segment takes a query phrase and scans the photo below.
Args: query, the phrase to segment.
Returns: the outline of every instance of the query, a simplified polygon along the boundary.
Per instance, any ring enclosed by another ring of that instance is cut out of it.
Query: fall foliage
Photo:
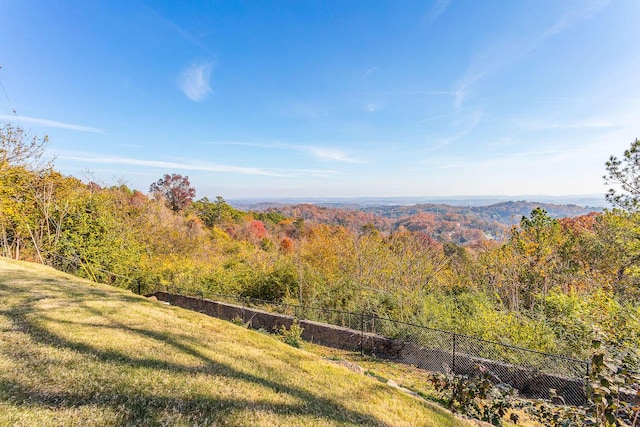
[[[430,208],[416,213],[417,207],[392,207],[396,219],[367,212],[303,205],[257,212],[236,210],[219,195],[215,201],[192,199],[196,193],[184,176],[167,174],[152,186],[152,197],[122,185],[107,187],[64,176],[54,170],[32,167],[27,157],[0,162],[0,250],[3,256],[45,263],[80,276],[145,293],[164,285],[354,311],[365,311],[397,319],[582,358],[587,356],[590,330],[597,325],[606,328],[613,315],[626,319],[618,325],[631,342],[640,343],[638,303],[640,279],[640,213],[619,210],[558,219],[535,207],[508,230],[501,224],[505,238],[488,240],[476,221],[460,210],[434,213]],[[496,210],[520,207],[519,203],[499,206]]]

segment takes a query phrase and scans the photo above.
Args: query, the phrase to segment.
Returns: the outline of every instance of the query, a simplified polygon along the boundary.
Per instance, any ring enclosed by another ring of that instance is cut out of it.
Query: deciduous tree
[[[179,174],[166,174],[160,179],[151,185],[149,190],[155,197],[159,196],[165,199],[167,204],[172,210],[176,212],[180,211],[190,204],[195,196],[196,192],[195,188],[191,187],[188,176],[183,176]]]
[[[0,168],[8,166],[22,166],[32,170],[41,169],[49,165],[43,161],[44,149],[48,143],[48,137],[39,138],[35,136],[31,136],[26,133],[23,128],[7,123],[4,124],[0,123]]]

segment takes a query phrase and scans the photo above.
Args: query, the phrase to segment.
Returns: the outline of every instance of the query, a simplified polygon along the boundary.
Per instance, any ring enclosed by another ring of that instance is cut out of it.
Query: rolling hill
[[[317,223],[343,226],[352,231],[359,232],[365,226],[372,226],[383,232],[391,232],[403,227],[411,231],[423,233],[438,241],[460,244],[473,244],[485,239],[502,241],[507,238],[511,226],[519,224],[523,216],[528,216],[537,207],[545,209],[552,218],[575,217],[603,211],[598,207],[554,204],[524,201],[506,201],[483,206],[434,204],[396,205],[360,205],[356,204],[336,205],[306,204],[290,205],[262,206],[265,213],[278,213],[287,217],[300,218],[311,224]]]

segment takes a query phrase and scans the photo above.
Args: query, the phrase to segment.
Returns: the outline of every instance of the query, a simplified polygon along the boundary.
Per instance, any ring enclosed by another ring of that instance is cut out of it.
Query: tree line
[[[401,226],[390,232],[370,223],[359,228],[313,223],[274,211],[258,212],[236,210],[221,197],[195,199],[195,190],[185,176],[169,173],[150,185],[148,194],[124,185],[105,186],[61,174],[42,155],[48,139],[32,137],[19,127],[8,124],[0,125],[0,252],[2,256],[44,263],[79,276],[144,293],[166,285],[337,309],[365,312],[540,350],[587,358],[593,329],[608,331],[612,348],[638,368],[637,349],[640,343],[640,218],[637,201],[638,140],[621,159],[612,157],[606,165],[610,184],[621,183],[607,196],[615,208],[602,213],[554,220],[542,209],[535,209],[511,229],[503,242],[482,241],[471,247],[436,240],[423,233]]]

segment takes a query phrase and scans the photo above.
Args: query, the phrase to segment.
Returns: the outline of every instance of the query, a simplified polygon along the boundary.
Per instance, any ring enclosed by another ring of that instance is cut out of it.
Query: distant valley
[[[462,204],[466,200],[458,199],[456,204],[434,203],[420,203],[407,205],[386,203],[381,198],[376,204],[374,199],[346,199],[339,201],[328,201],[312,203],[285,204],[280,202],[233,203],[246,209],[270,213],[278,213],[287,217],[300,218],[307,222],[343,226],[357,233],[366,227],[373,228],[383,232],[392,232],[402,227],[411,231],[423,233],[438,241],[469,245],[485,240],[501,241],[505,239],[511,226],[518,224],[523,216],[528,216],[535,207],[543,208],[553,218],[575,217],[603,211],[603,207],[598,205],[588,206],[573,204],[562,204],[525,201],[505,201],[489,204],[475,204],[481,199],[466,199],[467,204]]]

